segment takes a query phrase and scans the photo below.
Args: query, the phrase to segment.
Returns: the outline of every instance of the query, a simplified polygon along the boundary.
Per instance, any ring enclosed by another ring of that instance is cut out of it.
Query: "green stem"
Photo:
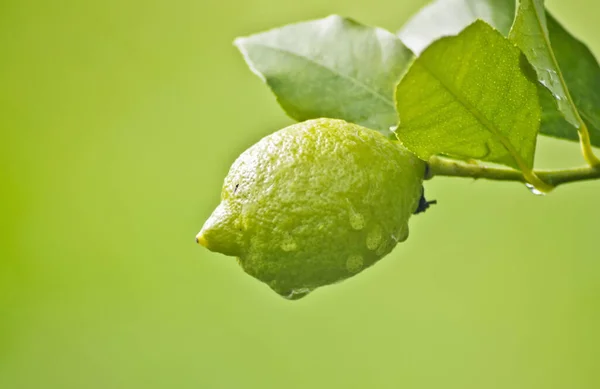
[[[433,156],[429,162],[428,178],[435,176],[444,176],[463,177],[477,179],[484,179],[504,181],[528,182],[520,171],[508,168],[491,167],[478,164],[473,164],[451,159]],[[553,187],[566,183],[587,180],[600,179],[600,166],[587,166],[574,168],[555,170],[536,170],[535,175],[544,182]]]
[[[580,140],[580,144],[584,158],[589,165],[595,167],[600,167],[600,160],[595,155],[592,148],[590,138],[589,132],[585,123],[577,111],[577,115],[580,125],[578,132]]]

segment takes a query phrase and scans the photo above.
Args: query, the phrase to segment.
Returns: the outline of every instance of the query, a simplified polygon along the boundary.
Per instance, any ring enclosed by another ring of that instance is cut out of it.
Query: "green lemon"
[[[237,257],[244,271],[269,285],[275,292],[289,299],[299,299],[317,287],[337,282],[352,276],[371,266],[408,237],[408,219],[417,208],[421,197],[425,164],[397,143],[389,140],[378,132],[340,120],[318,119],[289,126],[262,139],[238,157],[225,179],[220,203],[197,235],[197,241],[210,250]]]

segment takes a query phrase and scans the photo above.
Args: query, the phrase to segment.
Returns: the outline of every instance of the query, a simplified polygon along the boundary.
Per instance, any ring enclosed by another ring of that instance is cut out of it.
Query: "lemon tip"
[[[196,242],[201,245],[205,247],[209,247],[207,245],[207,241],[201,231],[196,237]]]

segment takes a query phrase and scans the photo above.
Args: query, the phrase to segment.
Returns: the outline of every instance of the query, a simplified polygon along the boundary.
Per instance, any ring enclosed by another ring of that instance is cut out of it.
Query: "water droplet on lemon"
[[[370,230],[367,235],[366,241],[366,245],[369,250],[376,250],[380,244],[382,240],[382,233],[381,228],[377,225]]]
[[[288,252],[297,250],[297,245],[295,241],[291,235],[287,234],[286,234],[282,241],[281,245],[280,246],[283,251]]]
[[[360,255],[352,255],[347,259],[346,264],[346,266],[347,270],[351,273],[355,273],[361,270],[363,266],[363,257]]]
[[[350,223],[352,229],[357,230],[362,230],[365,226],[365,220],[363,215],[352,210],[351,210],[349,215]]]

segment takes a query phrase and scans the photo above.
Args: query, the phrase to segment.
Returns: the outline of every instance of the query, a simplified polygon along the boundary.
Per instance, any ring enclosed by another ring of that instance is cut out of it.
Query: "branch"
[[[502,168],[486,166],[478,164],[472,164],[456,160],[434,156],[428,162],[429,167],[427,179],[437,176],[444,176],[463,177],[477,179],[484,179],[504,181],[513,181],[527,183],[520,171],[508,168]],[[600,166],[591,167],[587,166],[575,168],[555,170],[536,170],[535,174],[546,183],[554,187],[565,183],[588,180],[600,179]]]

